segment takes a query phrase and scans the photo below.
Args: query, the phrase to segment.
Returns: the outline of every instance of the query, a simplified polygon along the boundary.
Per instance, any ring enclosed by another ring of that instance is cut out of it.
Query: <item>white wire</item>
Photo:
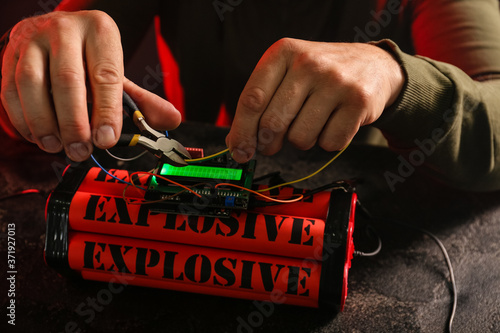
[[[448,332],[452,333],[452,328],[457,306],[458,296],[457,291],[457,287],[454,272],[450,258],[448,253],[444,245],[439,238],[432,233],[422,228],[414,226],[394,220],[385,218],[375,218],[358,200],[357,203],[359,208],[371,219],[375,220],[384,221],[388,223],[396,224],[400,226],[413,229],[425,234],[429,236],[437,244],[441,251],[444,257],[449,270],[450,280],[452,287],[452,297],[453,299],[451,311],[448,322]]]
[[[141,157],[145,154],[148,152],[146,151],[144,151],[136,156],[129,158],[124,158],[116,156],[113,154],[107,149],[106,148],[106,152],[113,158],[120,161],[127,162],[135,160]]]
[[[452,310],[449,318],[448,327],[449,333],[452,333],[452,324],[455,316],[457,305],[457,290],[453,267],[452,266],[450,258],[446,249],[444,245],[437,236],[426,230],[420,228],[416,228],[416,229],[432,238],[437,244],[440,248],[445,258],[449,271],[452,288],[453,294],[453,301]]]

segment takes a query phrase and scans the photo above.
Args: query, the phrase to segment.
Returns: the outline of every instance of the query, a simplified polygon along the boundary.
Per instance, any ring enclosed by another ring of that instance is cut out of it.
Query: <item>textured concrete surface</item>
[[[5,277],[0,281],[1,332],[189,332],[444,332],[450,311],[451,289],[448,272],[442,253],[430,238],[412,229],[389,223],[377,221],[371,223],[381,235],[383,246],[381,253],[375,257],[354,258],[350,272],[348,296],[344,312],[337,314],[314,309],[274,304],[262,311],[251,301],[128,286],[113,296],[109,303],[96,310],[93,317],[79,315],[76,310],[90,298],[95,298],[106,284],[96,282],[73,280],[60,276],[43,262],[45,197],[37,195],[29,195],[0,201],[0,225],[1,235],[0,252],[2,277],[6,271],[7,224],[15,223],[17,276],[16,293],[16,327],[8,326],[5,314],[7,303],[7,285]],[[399,161],[396,155],[383,148],[353,145],[319,176],[306,181],[301,187],[312,188],[333,180],[359,178],[357,191],[362,202],[374,215],[390,218],[429,230],[441,239],[448,251],[454,268],[458,287],[458,305],[453,332],[500,332],[500,193],[472,193],[450,189],[426,177],[419,168],[391,191],[384,177],[386,171],[397,173]],[[30,146],[21,144],[15,145],[3,138],[0,157],[0,197],[31,187],[48,191],[55,187],[65,162],[63,157],[45,154]],[[293,179],[311,172],[327,161],[331,155],[316,149],[304,153],[287,146],[275,157],[258,156],[258,174],[280,170],[284,179]],[[210,153],[223,148],[226,130],[202,126],[184,125],[172,134],[186,145],[203,147]],[[368,221],[358,215],[354,243],[359,250],[370,251],[375,244],[363,235],[363,227]]]

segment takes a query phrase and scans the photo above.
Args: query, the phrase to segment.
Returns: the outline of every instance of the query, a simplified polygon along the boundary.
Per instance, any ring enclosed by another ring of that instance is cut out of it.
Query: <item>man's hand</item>
[[[257,150],[266,155],[270,155],[279,151],[285,137],[299,149],[310,149],[317,143],[327,151],[341,150],[350,142],[361,126],[370,124],[379,118],[385,108],[396,100],[404,84],[405,78],[402,70],[394,58],[387,52],[373,45],[353,43],[330,43],[312,42],[285,38],[272,45],[261,58],[248,81],[240,97],[232,126],[226,142],[236,161],[247,162]]]
[[[48,152],[57,152],[63,149],[73,161],[82,161],[88,158],[93,149],[93,144],[100,148],[110,148],[116,143],[121,133],[122,113],[122,92],[124,88],[148,117],[148,121],[152,126],[163,129],[171,129],[177,127],[181,120],[179,112],[169,103],[157,96],[135,85],[124,77],[123,54],[119,30],[113,20],[105,13],[98,11],[82,11],[78,12],[56,12],[23,20],[14,27],[10,35],[10,40],[4,54],[2,69],[1,100],[11,124],[3,122],[2,126],[11,126],[26,139],[37,144],[40,148]],[[87,105],[88,96],[92,101],[93,108],[90,125]]]

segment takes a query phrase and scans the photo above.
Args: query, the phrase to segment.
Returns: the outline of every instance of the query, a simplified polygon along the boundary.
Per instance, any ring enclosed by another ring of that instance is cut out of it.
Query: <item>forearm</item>
[[[455,187],[473,190],[495,190],[500,188],[500,80],[475,81],[455,66],[421,57],[411,56],[403,53],[389,41],[383,46],[392,48],[391,52],[399,60],[406,74],[407,82],[399,98],[394,105],[387,109],[382,116],[374,125],[382,130],[393,150],[403,155],[408,161],[416,166],[421,162],[414,159],[417,155],[424,156],[423,165],[427,171],[439,179]],[[419,149],[421,153],[413,153],[414,164],[411,160],[411,153]]]

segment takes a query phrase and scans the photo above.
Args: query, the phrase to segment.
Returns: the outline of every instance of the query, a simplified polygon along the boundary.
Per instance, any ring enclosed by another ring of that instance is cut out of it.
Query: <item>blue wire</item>
[[[147,190],[145,188],[137,186],[129,182],[127,182],[113,175],[109,172],[102,166],[100,165],[93,155],[92,153],[91,156],[92,159],[98,167],[106,173],[106,174],[120,182],[128,185],[131,186],[137,187],[143,190]]]

